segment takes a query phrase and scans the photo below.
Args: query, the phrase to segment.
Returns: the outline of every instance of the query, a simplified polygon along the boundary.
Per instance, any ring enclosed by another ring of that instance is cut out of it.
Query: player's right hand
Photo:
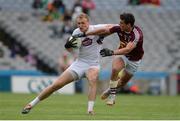
[[[85,32],[77,34],[76,34],[71,37],[75,37],[74,38],[86,37],[86,36]]]
[[[97,40],[96,42],[99,44],[103,44],[103,41],[105,37],[104,36],[100,36]]]
[[[72,37],[69,41],[69,37],[64,47],[67,48],[77,48],[77,45],[76,38]]]

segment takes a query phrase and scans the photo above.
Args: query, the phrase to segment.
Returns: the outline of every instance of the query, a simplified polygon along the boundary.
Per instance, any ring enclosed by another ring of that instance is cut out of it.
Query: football
[[[70,42],[71,40],[74,45],[75,43],[76,48],[74,49],[79,49],[80,48],[82,43],[81,38],[73,38],[72,35],[69,39]]]

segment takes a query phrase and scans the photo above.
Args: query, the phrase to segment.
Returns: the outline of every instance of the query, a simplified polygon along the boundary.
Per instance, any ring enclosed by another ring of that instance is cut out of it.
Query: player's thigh
[[[88,64],[81,61],[75,61],[74,63],[73,61],[73,65],[72,63],[70,67],[69,66],[67,70],[74,72],[77,74],[77,79],[80,79],[84,77],[85,75],[86,70],[90,67],[89,66]]]
[[[117,57],[113,59],[112,65],[112,69],[116,71],[120,71],[121,70],[125,67],[125,63],[123,59],[121,57]]]
[[[53,86],[61,88],[59,87],[62,87],[67,84],[73,81],[74,81],[74,77],[70,71],[68,70],[67,70],[63,72],[57,79],[53,84]]]
[[[88,69],[86,73],[86,78],[88,79],[89,83],[95,83],[97,81],[99,72],[99,67],[92,67]]]
[[[135,74],[133,73],[137,72],[139,65],[140,67],[141,60],[137,61],[129,61],[128,59],[127,64],[127,65],[125,69],[126,69],[126,71],[132,74]]]

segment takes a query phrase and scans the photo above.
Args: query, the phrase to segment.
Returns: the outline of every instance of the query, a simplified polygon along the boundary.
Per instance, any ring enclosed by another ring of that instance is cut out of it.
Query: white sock
[[[34,100],[29,103],[33,108],[37,103],[41,102],[40,101],[38,97],[37,96]]]
[[[88,111],[93,111],[94,103],[94,101],[88,101]]]

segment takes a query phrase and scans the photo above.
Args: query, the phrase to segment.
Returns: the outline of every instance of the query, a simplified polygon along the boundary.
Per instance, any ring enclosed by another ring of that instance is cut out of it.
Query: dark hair
[[[120,19],[124,21],[126,23],[124,24],[129,24],[129,22],[131,26],[134,26],[135,20],[135,18],[133,14],[129,13],[124,13],[120,15]]]

